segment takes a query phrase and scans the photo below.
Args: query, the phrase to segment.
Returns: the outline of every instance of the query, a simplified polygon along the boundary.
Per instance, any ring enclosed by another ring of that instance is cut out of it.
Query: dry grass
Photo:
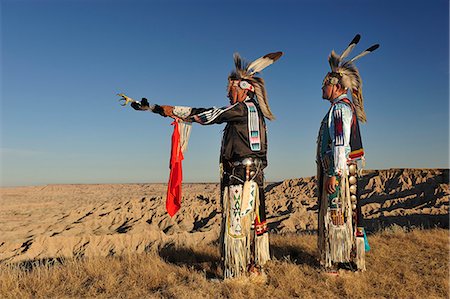
[[[316,236],[308,235],[272,235],[271,246],[274,258],[267,266],[267,283],[252,283],[247,280],[218,280],[221,274],[218,249],[214,245],[192,249],[166,248],[157,253],[152,253],[119,257],[93,258],[82,260],[65,260],[57,263],[43,262],[39,265],[25,264],[10,266],[0,265],[0,298],[76,298],[85,297],[108,298],[222,298],[284,298],[293,297],[316,298],[371,298],[375,297],[404,298],[449,298],[449,240],[448,231],[443,229],[405,231],[397,227],[369,236],[372,248],[367,258],[368,271],[363,273],[341,273],[339,277],[330,277],[320,272],[316,259]]]

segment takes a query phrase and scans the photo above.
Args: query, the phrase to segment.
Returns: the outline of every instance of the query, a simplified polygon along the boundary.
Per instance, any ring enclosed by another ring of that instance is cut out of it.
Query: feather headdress
[[[274,52],[263,56],[250,63],[243,61],[239,54],[235,52],[234,56],[235,70],[232,71],[228,78],[230,80],[234,80],[245,81],[251,84],[253,88],[263,115],[270,120],[272,120],[275,118],[269,107],[267,94],[266,92],[264,80],[262,78],[253,76],[255,75],[279,59],[283,54],[282,52]]]
[[[354,64],[355,61],[364,56],[376,50],[379,46],[379,44],[375,44],[351,59],[346,61],[343,60],[350,54],[359,41],[361,36],[358,33],[353,39],[345,50],[339,56],[333,49],[328,59],[332,71],[327,74],[324,80],[324,84],[341,84],[346,89],[350,89],[352,94],[352,99],[356,109],[356,113],[359,120],[364,123],[367,119],[364,109],[364,101],[362,93],[362,80],[358,70]]]

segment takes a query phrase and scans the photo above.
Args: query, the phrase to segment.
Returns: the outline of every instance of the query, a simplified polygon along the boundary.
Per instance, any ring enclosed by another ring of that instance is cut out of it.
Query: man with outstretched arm
[[[222,220],[221,231],[221,251],[225,278],[262,274],[264,264],[270,259],[269,248],[268,230],[266,220],[264,186],[264,169],[267,165],[267,135],[265,118],[273,121],[274,117],[270,109],[263,79],[255,75],[274,62],[282,56],[282,52],[274,52],[266,55],[248,64],[244,62],[238,54],[234,55],[235,70],[228,76],[228,97],[231,105],[220,108],[196,108],[164,105],[155,107],[160,115],[183,119],[183,121],[194,122],[204,125],[219,124],[226,123],[223,135],[220,155]],[[145,103],[133,103],[133,107],[138,110],[146,110]]]

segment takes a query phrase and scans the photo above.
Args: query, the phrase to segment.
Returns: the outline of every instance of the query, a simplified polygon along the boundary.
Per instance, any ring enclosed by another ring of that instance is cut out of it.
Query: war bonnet
[[[273,52],[261,57],[250,63],[245,63],[237,52],[234,55],[235,70],[232,71],[228,78],[229,81],[239,81],[241,88],[254,92],[256,96],[263,115],[271,121],[275,118],[270,109],[264,81],[262,78],[253,76],[255,75],[279,59],[284,54],[281,52]]]
[[[323,84],[339,84],[346,89],[350,89],[352,94],[352,99],[355,106],[358,119],[362,122],[366,122],[366,115],[364,109],[364,101],[362,93],[362,80],[358,70],[354,64],[354,61],[372,52],[380,46],[375,44],[351,59],[347,61],[343,61],[350,53],[359,41],[361,36],[358,33],[353,39],[345,50],[339,56],[333,49],[328,59],[332,71],[325,76]]]

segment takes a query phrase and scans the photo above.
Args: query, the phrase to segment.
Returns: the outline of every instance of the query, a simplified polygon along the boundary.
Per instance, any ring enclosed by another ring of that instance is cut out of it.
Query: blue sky
[[[375,43],[380,43],[380,49],[356,62],[364,82],[363,89],[368,122],[361,127],[368,169],[403,168],[432,168],[449,167],[449,5],[447,0],[417,1],[325,1],[98,1],[1,1],[1,186],[67,183],[139,183],[168,181],[171,131],[170,119],[120,106],[116,93],[123,92],[136,99],[147,97],[152,103],[206,107],[226,105],[226,79],[233,67],[232,56],[236,51],[249,61],[276,50],[286,52],[282,58],[263,72],[271,108],[278,119],[269,123],[269,164],[265,177],[270,181],[315,175],[315,141],[320,122],[329,107],[321,98],[321,81],[329,69],[327,57],[332,49],[341,52],[357,32],[363,35],[354,55]],[[203,126],[194,124],[183,166],[185,182],[218,182],[218,156],[223,125]]]

